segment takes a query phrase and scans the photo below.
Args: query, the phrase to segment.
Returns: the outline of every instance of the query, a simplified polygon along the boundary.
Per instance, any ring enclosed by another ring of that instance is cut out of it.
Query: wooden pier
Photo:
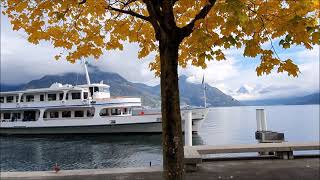
[[[200,155],[217,154],[240,153],[259,152],[257,153],[266,152],[273,152],[275,156],[284,159],[294,159],[293,151],[303,151],[316,150],[320,150],[320,142],[298,143],[294,143],[284,142],[282,143],[261,143],[257,144],[235,145],[225,145],[219,146],[207,145],[189,146],[185,146],[184,149],[185,154],[184,155],[185,163],[189,171],[195,171],[198,164],[202,163],[202,156]]]

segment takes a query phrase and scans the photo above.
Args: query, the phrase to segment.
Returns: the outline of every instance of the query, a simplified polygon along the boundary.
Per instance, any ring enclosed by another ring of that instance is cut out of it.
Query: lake
[[[1,171],[27,171],[52,170],[52,166],[57,162],[62,169],[74,169],[83,168],[87,169],[98,168],[125,167],[134,167],[149,166],[150,160],[153,165],[162,165],[162,159],[161,135],[133,135],[73,135],[20,137],[8,136],[4,136],[0,137],[0,161]],[[193,135],[193,144],[206,144],[213,145],[236,144],[247,144],[256,143],[254,134],[256,130],[255,108],[264,108],[267,115],[267,120],[268,130],[284,132],[286,141],[293,142],[298,142],[319,141],[319,105],[299,105],[297,106],[275,106],[255,107],[251,106],[239,107],[232,107],[210,108],[207,118],[203,123],[200,131],[198,135]]]

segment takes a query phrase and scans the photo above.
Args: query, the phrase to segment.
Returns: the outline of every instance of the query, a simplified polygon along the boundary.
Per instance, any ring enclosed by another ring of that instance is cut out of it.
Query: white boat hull
[[[24,128],[26,127],[20,128],[0,128],[0,134],[97,134],[95,133],[102,134],[106,134],[129,133],[162,133],[162,123],[160,122],[155,122],[153,123],[130,124],[102,125],[86,126],[52,127],[34,127]],[[197,133],[199,130],[199,120],[195,121],[193,122],[195,122],[193,126],[193,133]]]
[[[1,123],[0,130],[0,134],[93,134],[98,133],[103,134],[130,133],[161,133],[162,129],[161,114],[146,114],[144,115],[133,116],[117,117],[112,117],[104,119],[89,119],[57,120],[44,121],[24,122],[9,122]],[[207,114],[207,109],[193,109],[192,129],[193,133],[197,133],[200,129],[202,122]],[[185,111],[182,111],[182,129],[184,132],[184,120],[186,117]],[[111,121],[115,121],[111,123]]]

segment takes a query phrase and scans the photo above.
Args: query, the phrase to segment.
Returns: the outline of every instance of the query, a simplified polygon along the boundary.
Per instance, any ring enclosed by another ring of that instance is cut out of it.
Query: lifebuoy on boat
[[[140,115],[144,115],[144,112],[142,111],[141,110]]]

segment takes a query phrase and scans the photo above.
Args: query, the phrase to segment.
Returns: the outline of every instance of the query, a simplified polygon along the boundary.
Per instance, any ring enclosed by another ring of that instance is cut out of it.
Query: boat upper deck
[[[57,83],[55,83],[48,88],[32,89],[21,91],[0,92],[0,110],[21,109],[31,109],[48,108],[52,108],[56,107],[58,108],[72,106],[81,106],[102,105],[119,106],[120,103],[122,107],[123,106],[141,106],[141,99],[137,97],[110,97],[109,85],[103,84],[95,84],[74,86],[68,85],[64,85]]]

